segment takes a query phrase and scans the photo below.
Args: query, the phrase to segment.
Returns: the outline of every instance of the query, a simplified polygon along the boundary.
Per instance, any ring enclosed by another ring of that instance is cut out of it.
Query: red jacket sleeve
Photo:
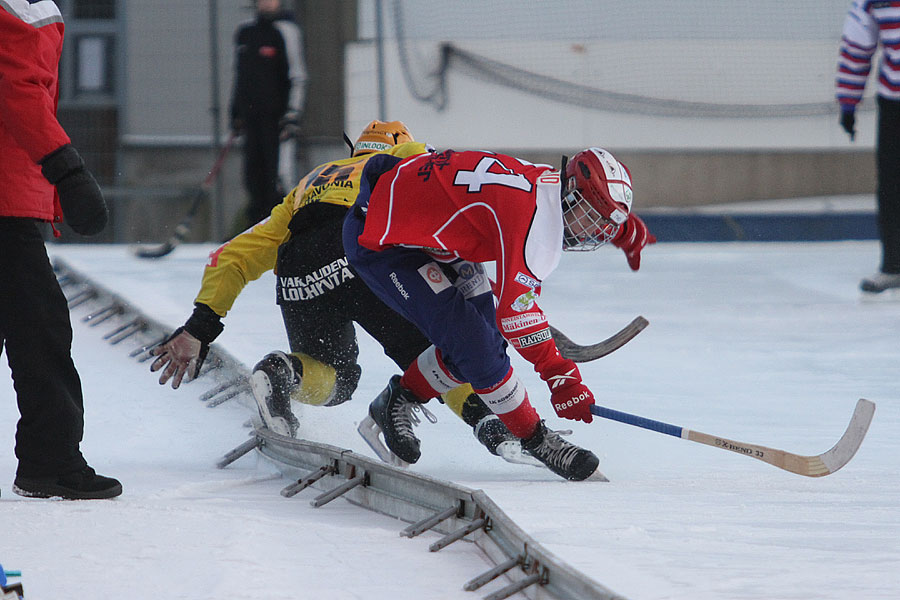
[[[54,22],[38,22],[40,26],[30,24],[4,9],[0,9],[0,124],[9,136],[36,162],[61,146],[71,141],[57,120],[56,113],[58,94],[58,63],[62,47],[64,27],[61,20]]]

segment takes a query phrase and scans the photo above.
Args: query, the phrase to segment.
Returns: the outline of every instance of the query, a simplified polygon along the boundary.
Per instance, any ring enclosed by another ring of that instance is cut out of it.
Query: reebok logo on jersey
[[[409,300],[409,295],[402,284],[399,280],[395,272],[391,272],[389,276],[390,279],[397,289],[400,294],[405,300]]]
[[[577,368],[573,367],[572,369],[563,374],[551,376],[547,381],[551,390],[564,386],[570,381],[576,381],[576,378],[573,374]]]
[[[513,346],[518,349],[521,349],[536,345],[552,339],[552,335],[548,327],[537,332],[524,336],[512,339]]]
[[[547,322],[546,316],[541,313],[529,313],[518,315],[501,319],[501,326],[504,332],[511,332],[537,325]]]

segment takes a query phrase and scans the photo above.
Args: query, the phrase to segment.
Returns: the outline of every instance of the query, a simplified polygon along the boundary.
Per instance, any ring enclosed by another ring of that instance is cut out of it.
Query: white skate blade
[[[545,465],[533,457],[523,452],[520,441],[516,440],[506,440],[497,445],[497,454],[506,461],[510,463],[528,465],[540,468],[546,468]]]
[[[398,457],[383,444],[380,438],[381,430],[371,416],[367,415],[360,423],[357,428],[357,431],[364,440],[378,457],[382,461],[391,465],[403,468],[408,468],[409,464]]]
[[[860,300],[864,303],[896,303],[900,302],[900,288],[889,288],[880,292],[860,292]]]
[[[268,376],[260,370],[252,374],[250,378],[251,389],[259,411],[264,426],[274,433],[287,437],[291,437],[290,427],[285,418],[273,416],[270,412],[265,399],[271,392],[271,387]]]
[[[598,468],[593,474],[583,481],[602,482],[609,482],[609,480]]]

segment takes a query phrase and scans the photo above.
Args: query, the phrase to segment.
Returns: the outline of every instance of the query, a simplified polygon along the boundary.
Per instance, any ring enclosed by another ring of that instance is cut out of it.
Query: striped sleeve
[[[303,51],[303,40],[301,30],[295,23],[285,20],[277,20],[274,24],[280,33],[284,41],[288,66],[288,78],[290,82],[290,89],[288,101],[288,110],[300,113],[305,106],[305,88],[307,77]]]
[[[878,71],[877,92],[879,96],[900,101],[900,0],[855,0],[851,6],[843,27],[836,83],[838,100],[843,107],[853,109],[861,100],[879,42],[883,51]]]
[[[836,84],[837,90],[836,94],[838,102],[843,106],[854,107],[861,101],[868,76],[870,72],[872,59],[878,44],[878,27],[871,15],[865,10],[866,0],[855,0],[848,12],[843,26]]]

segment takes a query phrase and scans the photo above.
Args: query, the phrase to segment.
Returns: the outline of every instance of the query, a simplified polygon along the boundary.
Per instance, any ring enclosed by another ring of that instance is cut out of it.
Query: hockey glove
[[[631,213],[625,223],[621,227],[612,241],[614,246],[623,250],[626,256],[629,266],[633,271],[637,271],[640,267],[641,253],[644,248],[650,244],[656,243],[657,239],[654,235],[650,233],[647,227],[641,219],[635,214]]]
[[[566,419],[582,421],[588,423],[592,422],[593,418],[590,408],[595,402],[592,392],[583,383],[577,366],[571,361],[565,361],[557,372],[543,373],[542,377],[547,383],[551,392],[551,403],[558,416]]]
[[[65,144],[39,161],[44,177],[57,188],[60,204],[65,220],[76,233],[87,236],[95,235],[104,229],[108,220],[108,210],[99,186],[91,173],[85,168],[83,160],[75,148],[70,144]]]
[[[196,378],[209,351],[209,345],[221,332],[224,327],[219,316],[208,307],[202,304],[197,304],[195,310],[184,326],[178,328],[165,340],[150,351],[151,355],[159,357],[151,364],[150,371],[155,372],[163,368],[159,381],[161,386],[172,379],[172,389],[177,389],[186,375],[192,380]]]
[[[854,141],[855,135],[855,109],[851,104],[846,106],[842,106],[841,110],[840,123],[841,127],[848,133],[851,141]]]
[[[242,135],[245,127],[245,124],[243,119],[239,117],[232,117],[230,125],[232,133],[236,138]]]

